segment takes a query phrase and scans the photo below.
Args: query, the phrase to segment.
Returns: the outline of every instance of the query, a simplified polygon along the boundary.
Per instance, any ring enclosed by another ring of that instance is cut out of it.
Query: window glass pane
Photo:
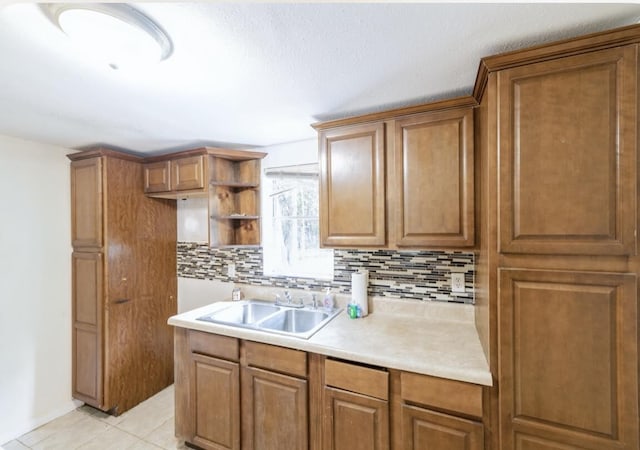
[[[300,276],[328,279],[333,278],[333,250],[319,249],[319,190],[316,164],[313,172],[305,164],[304,171],[296,172],[296,167],[273,169],[267,169],[267,184],[269,204],[265,210],[270,211],[270,217],[264,217],[264,272],[269,275]]]

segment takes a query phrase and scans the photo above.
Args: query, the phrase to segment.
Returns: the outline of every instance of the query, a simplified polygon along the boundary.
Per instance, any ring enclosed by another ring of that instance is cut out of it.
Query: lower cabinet
[[[324,419],[324,434],[325,440],[324,450],[389,450],[388,415],[388,402],[352,392],[326,387],[324,391],[325,406]]]
[[[484,450],[483,401],[483,386],[412,373],[392,371],[391,390],[393,394],[394,422],[395,431],[394,450]]]
[[[240,373],[239,364],[197,354],[192,355],[193,366],[195,429],[192,443],[207,449],[219,449],[240,450],[240,394],[239,381]]]
[[[388,373],[383,369],[371,368],[345,362],[326,359],[324,366],[325,385],[324,389],[323,436],[323,450],[389,450],[389,444]]]
[[[403,443],[402,450],[480,450],[484,448],[483,439],[483,427],[482,423],[445,414],[414,406],[403,404],[402,409],[402,437]]]
[[[308,446],[308,417],[307,380],[252,367],[242,367],[243,450],[306,450]]]
[[[193,446],[207,450],[484,450],[483,402],[483,388],[477,385],[344,361],[296,350],[176,327],[175,334],[175,435]]]
[[[574,449],[638,449],[638,366],[636,358],[638,341],[637,284],[636,274],[501,268],[499,272],[500,350],[499,357],[500,375],[501,445],[503,449],[529,450]]]

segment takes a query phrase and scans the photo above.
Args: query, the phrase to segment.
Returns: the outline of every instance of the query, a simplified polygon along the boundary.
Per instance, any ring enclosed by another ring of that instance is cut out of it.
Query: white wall
[[[183,312],[217,301],[230,299],[233,283],[211,280],[198,280],[183,278],[178,278],[178,311]],[[207,202],[199,199],[189,199],[183,201],[178,199],[177,216],[178,241],[191,242],[207,242],[208,238]],[[316,139],[311,139],[291,143],[283,144],[257,149],[259,151],[266,152],[267,156],[262,160],[262,170],[269,168],[301,164],[314,163],[318,161],[318,144]],[[265,216],[265,205],[269,204],[265,188],[261,192],[262,215]],[[265,183],[264,176],[261,182]]]
[[[48,421],[73,409],[76,405],[71,399],[71,334],[70,199],[69,162],[65,155],[72,150],[44,144],[26,141],[0,135],[0,191],[3,195],[0,217],[0,283],[1,291],[0,320],[0,445]]]

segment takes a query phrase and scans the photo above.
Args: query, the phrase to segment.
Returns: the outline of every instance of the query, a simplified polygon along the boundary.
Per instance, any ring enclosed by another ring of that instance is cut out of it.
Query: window
[[[267,200],[263,227],[264,271],[265,275],[294,276],[327,279],[333,279],[333,250],[319,249],[319,191],[318,164],[306,164],[293,166],[265,169]]]

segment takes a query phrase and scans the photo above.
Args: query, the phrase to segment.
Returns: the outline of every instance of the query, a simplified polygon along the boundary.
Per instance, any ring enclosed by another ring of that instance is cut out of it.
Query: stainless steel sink
[[[229,324],[246,325],[255,323],[281,310],[280,307],[264,302],[251,301],[240,304],[234,305],[206,316],[199,318],[199,320]]]
[[[259,324],[260,328],[291,334],[307,333],[324,322],[330,316],[327,313],[315,310],[310,310],[288,309],[280,312],[266,319]]]
[[[198,320],[227,325],[298,337],[307,339],[320,329],[339,313],[341,309],[334,309],[329,311],[311,308],[289,307],[256,300],[246,300],[231,305],[223,309],[198,318]]]

